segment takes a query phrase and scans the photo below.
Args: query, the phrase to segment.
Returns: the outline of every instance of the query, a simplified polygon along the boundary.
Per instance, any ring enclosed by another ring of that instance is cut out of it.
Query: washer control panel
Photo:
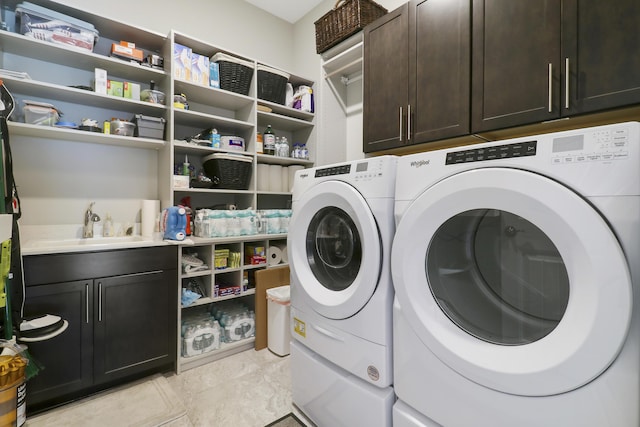
[[[342,175],[348,175],[351,171],[351,164],[342,165],[338,166],[324,168],[320,169],[316,169],[315,174],[316,178],[329,176]]]
[[[617,127],[613,129],[588,130],[580,134],[554,138],[552,142],[552,153],[551,158],[553,164],[563,164],[581,162],[591,162],[619,160],[628,158],[629,154],[629,130],[625,127]]]
[[[375,179],[383,176],[383,162],[375,159],[362,161],[316,169],[314,177],[317,178],[332,176],[347,175],[352,175],[355,179],[359,181]]]

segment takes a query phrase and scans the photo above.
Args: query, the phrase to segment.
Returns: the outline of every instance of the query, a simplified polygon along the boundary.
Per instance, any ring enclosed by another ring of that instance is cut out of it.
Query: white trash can
[[[286,285],[269,289],[266,290],[267,298],[267,310],[268,322],[267,329],[268,347],[270,351],[280,356],[287,356],[290,352],[290,341],[291,337],[290,326],[290,286]]]

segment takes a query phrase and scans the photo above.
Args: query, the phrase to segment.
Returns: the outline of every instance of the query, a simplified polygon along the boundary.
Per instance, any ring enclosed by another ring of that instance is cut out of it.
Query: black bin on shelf
[[[212,180],[212,184],[211,188],[224,189],[246,190],[249,188],[252,170],[252,158],[240,155],[221,153],[214,153],[203,158],[203,167],[206,175]]]
[[[220,83],[220,88],[226,90],[244,95],[248,95],[254,70],[251,63],[223,53],[217,53],[210,60],[218,64]]]
[[[257,95],[258,99],[264,100],[279,104],[284,105],[286,100],[286,88],[290,75],[284,72],[266,66],[258,65],[257,72],[257,84],[258,82]]]

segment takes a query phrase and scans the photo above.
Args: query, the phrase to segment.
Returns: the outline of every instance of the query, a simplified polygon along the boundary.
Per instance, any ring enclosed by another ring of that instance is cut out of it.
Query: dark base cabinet
[[[42,370],[27,383],[27,411],[33,413],[148,374],[175,369],[176,358],[177,300],[177,248],[173,246],[99,252],[29,256],[25,257],[25,316],[50,313],[61,316],[69,322],[68,329],[58,336],[42,342],[29,343],[28,350],[32,357],[43,366]]]

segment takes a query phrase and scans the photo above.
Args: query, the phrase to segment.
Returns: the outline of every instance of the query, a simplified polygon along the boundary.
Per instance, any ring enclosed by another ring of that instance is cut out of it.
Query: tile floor
[[[262,427],[296,409],[292,406],[290,365],[289,356],[279,357],[266,349],[258,351],[248,350],[184,372],[179,375],[171,374],[165,376],[175,393],[182,398],[187,411],[185,416],[167,425],[173,427],[227,426],[240,427]]]
[[[265,349],[258,351],[251,349],[184,372],[179,375],[168,373],[164,375],[170,387],[186,410],[186,414],[177,420],[162,424],[162,426],[174,427],[262,427],[292,412],[307,424],[312,425],[292,404],[290,364],[290,356],[280,357]],[[71,411],[71,406],[54,409],[56,418],[63,417],[67,426],[83,426],[81,421],[65,418],[64,410]],[[87,402],[79,401],[80,407],[85,406]],[[153,381],[154,376],[142,381]],[[103,426],[110,426],[108,419]]]

